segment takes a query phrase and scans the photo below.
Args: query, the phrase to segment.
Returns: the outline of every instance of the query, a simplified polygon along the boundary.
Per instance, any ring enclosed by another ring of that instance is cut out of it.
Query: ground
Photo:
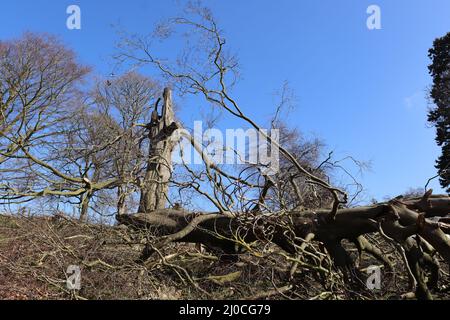
[[[83,223],[61,216],[26,217],[0,215],[0,299],[398,299],[407,291],[408,283],[403,266],[394,247],[385,244],[382,249],[396,263],[392,272],[365,253],[359,266],[360,273],[365,275],[366,267],[372,265],[381,266],[381,290],[370,290],[353,282],[343,286],[340,272],[332,272],[334,278],[323,280],[321,275],[312,268],[300,268],[291,280],[289,276],[290,264],[285,258],[286,254],[272,245],[254,251],[241,254],[235,259],[224,259],[216,252],[208,252],[190,244],[172,244],[144,263],[138,261],[143,245],[147,236],[122,226],[117,226]],[[81,290],[68,290],[66,282],[69,265],[78,265],[81,270]],[[448,266],[444,266],[438,289],[433,292],[436,299],[450,299]],[[357,253],[350,243],[346,245],[356,257]],[[370,240],[380,242],[375,236]]]

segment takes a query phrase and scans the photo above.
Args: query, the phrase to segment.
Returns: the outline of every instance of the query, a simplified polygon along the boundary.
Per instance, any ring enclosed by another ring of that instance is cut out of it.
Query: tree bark
[[[172,161],[171,156],[175,143],[171,140],[171,136],[178,127],[177,123],[174,120],[174,116],[171,89],[165,88],[163,95],[164,102],[161,116],[158,113],[156,105],[152,115],[152,120],[148,127],[150,144],[146,171],[141,191],[139,211],[147,213],[159,209],[165,208],[167,202],[169,185],[170,178],[172,174]]]
[[[90,201],[92,197],[92,195],[90,191],[89,191],[82,195],[81,201],[81,205],[79,221],[84,222],[86,222],[88,217],[88,213],[89,209]]]
[[[260,217],[249,223],[248,215],[238,215],[234,218],[215,213],[196,213],[179,210],[168,209],[156,210],[149,214],[142,213],[131,215],[123,215],[118,222],[137,228],[147,229],[151,227],[157,237],[162,237],[159,243],[164,245],[171,241],[200,243],[210,248],[219,249],[228,254],[236,252],[235,248],[239,245],[239,241],[233,241],[237,233],[240,240],[248,243],[259,240],[272,242],[288,253],[293,254],[308,234],[314,233],[314,241],[319,241],[325,245],[338,265],[345,266],[351,263],[340,244],[343,239],[352,241],[365,234],[379,232],[380,228],[390,237],[401,245],[413,234],[418,234],[434,247],[446,261],[450,263],[450,247],[446,234],[442,232],[443,223],[435,223],[424,217],[428,212],[416,212],[395,201],[371,206],[342,209],[338,210],[335,220],[330,221],[327,217],[330,210],[304,211],[294,212],[264,217]],[[375,252],[375,256],[380,256],[380,252]],[[247,217],[241,220],[240,216]],[[446,201],[450,202],[448,196]]]

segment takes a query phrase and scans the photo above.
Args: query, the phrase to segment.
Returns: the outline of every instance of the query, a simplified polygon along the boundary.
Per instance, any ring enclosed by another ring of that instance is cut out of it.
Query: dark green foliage
[[[431,89],[430,96],[435,106],[428,112],[428,121],[436,127],[436,141],[442,148],[442,153],[436,161],[436,167],[438,170],[442,187],[447,188],[447,192],[450,192],[450,33],[447,33],[446,35],[435,40],[432,47],[429,51],[429,56],[432,62],[429,66],[429,72],[433,79],[433,84]]]

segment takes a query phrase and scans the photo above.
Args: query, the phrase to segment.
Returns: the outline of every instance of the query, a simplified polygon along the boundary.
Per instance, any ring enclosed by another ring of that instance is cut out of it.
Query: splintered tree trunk
[[[117,214],[120,215],[126,214],[126,192],[124,187],[119,186],[117,196],[118,196],[117,209]]]
[[[141,191],[141,195],[139,208],[139,212],[147,213],[159,209],[165,208],[168,195],[168,185],[172,172],[172,161],[171,156],[175,143],[171,140],[171,136],[177,128],[177,124],[174,121],[174,116],[171,90],[165,87],[163,95],[164,102],[161,115],[157,114],[156,105],[149,128],[149,138],[150,142],[149,155],[145,176]]]
[[[84,194],[81,201],[81,205],[79,221],[84,222],[88,221],[87,220],[89,207],[91,198],[92,198],[92,196],[89,192],[85,194]]]

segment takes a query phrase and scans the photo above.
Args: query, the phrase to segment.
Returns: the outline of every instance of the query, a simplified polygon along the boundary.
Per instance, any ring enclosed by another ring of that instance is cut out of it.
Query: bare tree
[[[163,39],[181,30],[183,37],[190,36],[189,46],[175,62],[157,57],[149,37],[125,37],[120,47],[122,51],[115,57],[121,62],[129,62],[136,66],[152,65],[183,94],[195,94],[203,96],[205,101],[223,110],[258,131],[270,144],[272,148],[279,148],[285,164],[281,181],[292,186],[291,191],[301,200],[303,195],[297,184],[304,188],[311,185],[322,194],[324,208],[301,208],[278,203],[276,211],[268,210],[268,214],[261,214],[260,208],[266,206],[265,199],[271,189],[274,194],[286,192],[286,187],[280,188],[280,181],[272,181],[266,176],[263,184],[251,183],[250,176],[242,177],[247,168],[236,175],[224,171],[203,155],[205,170],[201,173],[190,171],[192,180],[181,185],[186,188],[193,188],[217,207],[218,213],[205,213],[199,216],[184,211],[170,210],[155,210],[152,217],[140,214],[123,217],[122,222],[131,225],[159,227],[164,238],[149,244],[143,254],[144,260],[171,241],[199,242],[211,247],[220,247],[225,253],[234,253],[236,244],[252,251],[250,243],[256,240],[275,243],[291,256],[286,258],[293,262],[291,275],[295,275],[298,266],[317,268],[326,274],[321,256],[325,253],[344,274],[347,281],[355,275],[359,277],[354,260],[342,243],[344,239],[354,243],[360,252],[365,251],[384,263],[390,264],[380,250],[366,239],[365,235],[377,233],[396,244],[402,255],[411,280],[411,289],[419,297],[431,297],[422,271],[427,267],[422,263],[432,253],[422,250],[423,243],[437,251],[446,262],[450,263],[450,242],[444,233],[449,233],[450,225],[443,223],[435,223],[427,218],[437,215],[445,215],[449,213],[450,198],[445,195],[432,196],[430,190],[420,198],[396,199],[371,206],[347,208],[348,196],[344,190],[333,186],[324,171],[326,167],[342,168],[341,160],[333,161],[328,157],[315,168],[310,168],[308,162],[302,161],[301,150],[284,146],[270,137],[245,113],[244,109],[232,95],[231,87],[235,84],[238,63],[235,56],[226,51],[226,42],[209,9],[192,5],[184,17],[170,20],[155,33]],[[245,208],[248,201],[245,194],[260,189],[256,209],[237,213],[233,208],[240,207]],[[325,251],[315,248],[311,241],[319,242]],[[197,182],[203,180],[209,181],[209,189],[204,189],[205,184]],[[305,263],[312,260],[314,267]]]
[[[157,82],[132,72],[115,79],[99,82],[93,94],[96,107],[99,113],[112,118],[117,129],[116,135],[122,138],[105,148],[104,152],[108,152],[108,162],[110,160],[109,177],[120,177],[121,182],[117,189],[117,215],[124,214],[127,210],[126,205],[127,197],[134,194],[144,188],[149,156],[149,151],[152,147],[154,140],[145,138],[151,131],[150,124],[154,123],[152,116],[158,111],[152,108],[151,101],[159,101],[160,89]],[[103,127],[104,133],[108,135],[115,131],[110,127]]]
[[[47,129],[50,125],[54,125],[70,116],[66,111],[77,102],[77,98],[80,83],[89,71],[87,67],[82,66],[77,63],[73,52],[65,48],[58,40],[50,36],[27,33],[22,38],[9,41],[0,42],[0,109],[1,113],[0,134],[0,164],[12,157],[21,147],[20,143],[31,143],[36,140],[41,139],[48,134]]]
[[[30,34],[25,34],[22,38],[0,43],[0,84],[1,88],[0,101],[2,116],[0,135],[0,156],[1,172],[3,181],[1,186],[3,203],[20,203],[45,194],[57,195],[64,192],[58,188],[47,189],[35,181],[47,181],[51,179],[48,175],[34,170],[37,164],[62,178],[62,184],[70,181],[63,172],[51,169],[45,161],[37,160],[33,154],[40,153],[46,158],[42,145],[52,140],[58,133],[57,128],[72,115],[71,109],[79,104],[80,84],[89,69],[78,64],[75,59],[74,53],[67,49],[57,40],[51,36]],[[65,190],[69,194],[76,194],[77,190]]]
[[[150,119],[149,102],[157,93],[157,83],[131,72],[111,81],[99,81],[92,92],[82,92],[79,84],[88,69],[77,65],[73,54],[53,38],[27,34],[22,39],[3,44],[1,64],[4,89],[2,105],[3,117],[1,137],[2,146],[1,171],[3,178],[1,199],[4,204],[19,204],[43,197],[56,197],[69,203],[77,203],[80,209],[80,220],[86,220],[91,201],[115,191],[118,213],[124,213],[127,195],[135,191],[147,157],[140,153],[146,145],[141,143],[145,130],[136,124]]]

